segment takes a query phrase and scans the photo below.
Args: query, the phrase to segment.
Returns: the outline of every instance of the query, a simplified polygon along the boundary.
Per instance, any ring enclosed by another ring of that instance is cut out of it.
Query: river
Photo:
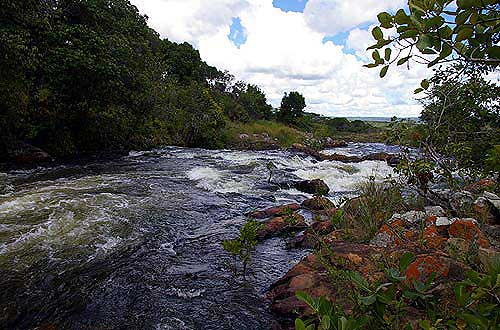
[[[259,245],[253,257],[252,276],[246,281],[233,278],[227,267],[228,257],[221,247],[221,240],[234,238],[245,221],[245,212],[294,201],[300,202],[311,196],[292,190],[280,190],[267,183],[268,171],[265,165],[271,160],[277,167],[272,180],[310,179],[321,178],[332,188],[328,197],[335,201],[344,196],[354,196],[357,183],[373,175],[380,179],[393,172],[384,162],[367,161],[357,164],[345,164],[327,161],[319,162],[284,151],[268,151],[264,152],[190,149],[170,147],[146,152],[134,152],[115,160],[14,171],[0,174],[0,329],[269,329],[273,318],[263,297],[267,288],[303,257],[308,251],[296,249],[287,249],[283,238],[270,239]],[[350,144],[347,148],[334,149],[339,153],[359,155],[382,151],[397,152],[397,148],[378,144]]]

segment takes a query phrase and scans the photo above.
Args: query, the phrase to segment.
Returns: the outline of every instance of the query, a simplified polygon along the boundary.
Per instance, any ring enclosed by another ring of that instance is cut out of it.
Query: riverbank
[[[481,323],[485,330],[488,324],[495,325],[495,318],[488,319],[490,313],[482,309],[486,306],[500,306],[500,301],[494,299],[498,292],[498,277],[500,273],[500,198],[490,191],[499,186],[494,180],[483,180],[458,192],[439,190],[439,201],[428,200],[417,205],[404,199],[398,187],[388,183],[367,182],[360,186],[360,195],[339,205],[319,196],[303,202],[295,211],[307,210],[308,218],[301,220],[310,226],[297,235],[291,234],[287,245],[293,249],[314,249],[279,280],[271,285],[267,295],[271,302],[271,309],[281,320],[279,329],[295,329],[299,317],[311,323],[320,323],[322,319],[344,318],[353,322],[364,319],[371,324],[363,329],[399,328],[408,323],[412,329],[419,329],[422,324],[446,323],[453,325],[461,322],[472,325]],[[268,230],[284,216],[269,211],[282,209],[276,207],[260,213],[268,215],[263,227]],[[492,296],[470,296],[471,292],[490,292]],[[457,295],[457,288],[462,288],[463,293]],[[470,319],[467,315],[476,315],[477,319]],[[453,205],[453,210],[442,206]],[[277,234],[289,231],[282,229]]]
[[[301,144],[317,151],[338,146],[346,146],[346,142],[379,143],[384,143],[387,136],[387,127],[374,127],[368,131],[353,132],[337,131],[328,130],[323,123],[316,123],[314,127],[308,130],[301,130],[276,121],[262,120],[248,123],[230,122],[225,129],[223,150],[286,150],[296,144]],[[19,142],[12,145],[8,155],[1,157],[5,160],[0,163],[0,170],[35,167],[40,165],[45,166],[52,166],[60,164],[100,160],[104,161],[114,159],[128,154],[132,150],[128,148],[80,154],[59,158],[54,157],[38,147],[23,142]],[[166,147],[160,144],[157,148]]]

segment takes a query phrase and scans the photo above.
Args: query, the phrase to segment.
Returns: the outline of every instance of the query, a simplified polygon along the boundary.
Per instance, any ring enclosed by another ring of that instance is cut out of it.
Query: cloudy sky
[[[376,21],[376,15],[382,11],[393,11],[405,5],[406,0],[197,0],[132,0],[142,13],[149,17],[149,24],[164,37],[177,42],[187,41],[200,51],[202,58],[208,63],[222,69],[228,70],[238,78],[260,86],[265,92],[273,105],[278,107],[284,92],[296,90],[304,94],[308,106],[307,111],[333,116],[418,116],[421,108],[414,99],[413,90],[417,88],[422,78],[430,74],[425,67],[415,66],[409,71],[404,68],[391,68],[385,79],[378,78],[378,69],[368,69],[361,66],[369,61],[370,56],[364,49],[373,43],[370,31]]]

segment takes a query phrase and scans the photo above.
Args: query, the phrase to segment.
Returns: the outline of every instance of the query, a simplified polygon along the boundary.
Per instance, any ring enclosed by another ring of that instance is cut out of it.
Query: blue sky
[[[148,24],[163,36],[177,42],[187,41],[200,51],[201,57],[209,64],[230,72],[237,78],[259,86],[266,94],[269,101],[278,107],[284,92],[298,91],[306,97],[307,111],[332,116],[417,116],[422,108],[414,98],[413,91],[428,73],[426,68],[416,67],[410,71],[402,68],[391,68],[386,79],[379,79],[378,70],[364,68],[363,65],[370,61],[370,54],[365,51],[373,42],[370,29],[377,23],[377,14],[382,11],[393,11],[406,5],[407,0],[214,0],[208,1],[192,0],[131,0],[141,12],[149,16]]]

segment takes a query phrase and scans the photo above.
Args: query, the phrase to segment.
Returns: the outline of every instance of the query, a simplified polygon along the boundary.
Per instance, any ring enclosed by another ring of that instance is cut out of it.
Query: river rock
[[[262,211],[257,211],[249,213],[248,216],[255,219],[262,219],[271,217],[275,216],[279,216],[286,215],[291,212],[296,211],[300,209],[300,205],[296,203],[292,203],[284,205],[275,207],[273,207],[269,208]]]
[[[490,244],[486,237],[482,233],[480,229],[477,226],[475,222],[468,219],[458,219],[452,223],[449,228],[448,231],[450,237],[461,238],[471,242],[475,241],[477,245],[484,248],[489,248]]]
[[[39,148],[26,143],[18,143],[12,147],[12,148],[9,152],[9,157],[15,162],[22,165],[33,165],[50,161],[52,160],[52,157],[47,153]]]
[[[263,223],[263,227],[258,231],[257,235],[260,240],[277,236],[283,235],[288,233],[300,231],[308,227],[303,216],[296,213],[288,216],[275,217]]]
[[[283,317],[287,317],[292,318],[296,316],[295,311],[303,313],[307,310],[306,305],[296,298],[296,291],[302,291],[314,297],[324,296],[330,300],[339,303],[347,303],[348,299],[345,299],[341,288],[333,286],[326,270],[323,265],[313,253],[304,258],[283,277],[271,286],[270,290],[267,295],[271,302],[271,310]],[[369,280],[374,281],[383,277],[383,272],[379,271],[376,265],[371,259],[378,251],[377,249],[366,245],[342,241],[338,241],[331,244],[329,254],[327,257],[334,267],[359,272]]]
[[[327,195],[330,190],[328,186],[323,180],[319,179],[312,179],[314,180],[310,180],[298,181],[294,183],[294,187],[298,190],[305,193],[317,195]]]
[[[334,209],[335,207],[334,203],[329,200],[328,198],[317,196],[314,197],[306,200],[302,202],[302,206],[312,211],[322,211],[330,209]]]
[[[342,140],[335,140],[330,137],[327,137],[324,141],[323,143],[325,148],[334,148],[347,147],[348,145],[348,143],[346,141]]]

